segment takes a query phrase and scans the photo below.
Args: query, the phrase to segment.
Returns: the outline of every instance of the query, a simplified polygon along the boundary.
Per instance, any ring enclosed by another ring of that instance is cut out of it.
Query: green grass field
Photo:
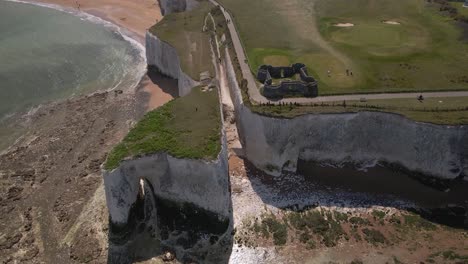
[[[116,168],[123,159],[143,155],[160,152],[166,152],[172,156],[180,158],[203,159],[212,160],[216,158],[221,148],[221,121],[217,90],[203,91],[201,87],[195,87],[189,95],[175,99],[157,109],[146,114],[144,118],[131,130],[121,143],[116,146],[109,155],[105,165],[106,170],[110,170]]]
[[[255,73],[259,65],[266,63],[280,65],[302,62],[308,66],[309,72],[319,80],[319,95],[331,94],[390,92],[451,90],[468,90],[468,73],[465,68],[468,63],[468,44],[460,41],[461,29],[457,27],[451,18],[440,13],[436,5],[420,0],[293,0],[287,1],[265,0],[219,0],[232,13],[248,56],[251,69]],[[353,27],[337,27],[336,23],[353,23]],[[346,76],[346,69],[353,71],[353,76]],[[400,24],[387,24],[382,21],[394,21]],[[330,69],[331,76],[326,75]]]
[[[188,12],[176,13],[172,13],[167,15],[157,24],[150,28],[150,32],[154,34],[171,45],[176,48],[178,54],[181,61],[182,70],[195,80],[199,80],[201,72],[208,71],[213,76],[215,75],[211,59],[210,40],[209,34],[202,31],[205,19],[205,17],[214,6],[205,0],[201,0],[196,8]]]

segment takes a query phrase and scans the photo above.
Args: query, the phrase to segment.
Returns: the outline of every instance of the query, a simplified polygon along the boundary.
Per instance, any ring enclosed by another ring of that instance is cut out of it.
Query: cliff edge
[[[380,163],[401,166],[410,171],[443,179],[453,179],[459,177],[468,177],[468,126],[455,126],[437,125],[412,121],[400,115],[380,112],[366,112],[335,114],[309,114],[289,119],[268,117],[254,112],[244,104],[234,69],[228,52],[226,50],[226,73],[235,107],[237,124],[246,156],[256,166],[274,175],[278,175],[284,170],[295,171],[298,159],[320,162],[335,166],[340,166],[347,163],[352,163],[360,167],[371,167]]]
[[[149,66],[154,66],[162,73],[170,77],[178,80],[178,96],[184,96],[190,93],[192,87],[198,86],[199,82],[195,81],[182,71],[179,57],[175,48],[160,39],[148,31],[146,34],[146,52],[147,62]]]

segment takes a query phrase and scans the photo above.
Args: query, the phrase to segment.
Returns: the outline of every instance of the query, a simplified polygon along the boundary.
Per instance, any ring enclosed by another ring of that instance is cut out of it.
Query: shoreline
[[[159,6],[151,1],[144,0],[136,3],[119,0],[107,0],[96,2],[84,0],[5,0],[5,1],[23,4],[27,4],[52,9],[85,19],[92,23],[106,27],[122,36],[128,42],[139,52],[139,56],[142,61],[142,67],[136,75],[135,83],[123,88],[124,91],[136,94],[138,89],[142,89],[148,96],[141,98],[147,106],[147,111],[153,110],[169,101],[175,97],[169,91],[173,88],[171,82],[165,81],[159,81],[165,77],[158,78],[159,83],[155,83],[148,75],[146,68],[143,68],[146,63],[146,59],[145,38],[146,28],[151,26],[162,18]],[[0,121],[7,125],[9,122],[8,129],[13,129],[13,127],[24,127],[20,124],[11,124],[13,120],[22,120],[19,122],[25,122],[32,114],[31,112],[35,109],[72,99],[88,96],[98,93],[114,90],[115,87],[106,89],[101,88],[93,92],[80,95],[73,95],[62,99],[47,101],[33,107],[24,111],[12,113],[7,117],[1,119]],[[0,154],[4,154],[20,141],[23,135],[20,135],[0,149]],[[117,18],[121,12],[129,14],[132,20],[123,19],[124,17]],[[74,5],[80,2],[80,7],[79,11]],[[151,4],[154,8],[147,8]],[[138,17],[136,22],[134,17]]]
[[[8,119],[12,129],[22,129],[22,135],[15,136],[0,153],[0,208],[0,231],[5,239],[0,239],[0,263],[18,260],[25,262],[60,263],[83,262],[106,263],[108,252],[108,215],[100,166],[114,146],[119,143],[133,125],[147,112],[171,100],[177,87],[177,81],[153,72],[148,72],[145,65],[142,69],[140,79],[135,78],[135,83],[115,90],[107,89],[61,99],[48,101],[22,112],[17,112]],[[76,0],[68,1],[55,0],[45,1],[29,1],[17,1],[35,5],[56,5],[57,9],[84,19],[94,17],[92,21],[119,29],[118,33],[129,38],[145,50],[142,41],[146,30],[145,25],[154,24],[153,19],[146,18],[145,23],[138,25],[130,20],[119,20],[115,24],[113,19],[119,17],[119,12],[130,13],[137,17],[141,16],[138,9],[148,9],[143,0],[137,2],[109,0],[103,0],[86,7],[86,1],[79,14],[70,6]],[[126,9],[124,5],[132,5],[134,9]],[[119,5],[105,6],[110,3],[122,3]]]
[[[146,61],[145,37],[147,29],[162,19],[160,8],[156,1],[144,0],[136,2],[132,2],[121,0],[104,0],[100,1],[84,0],[9,0],[10,1],[27,3],[56,9],[70,13],[71,15],[82,16],[92,22],[114,27],[125,39],[140,50],[142,58]],[[139,88],[144,90],[149,96],[147,99],[147,111],[151,111],[173,99],[174,97],[171,93],[164,91],[174,89],[166,82],[154,83],[146,71],[132,88],[134,93]],[[96,21],[93,17],[98,19],[102,21]],[[79,9],[76,7],[79,3]],[[159,78],[164,80],[164,77]]]
[[[136,32],[146,31],[144,27],[125,26],[122,21],[114,24],[113,17],[105,7],[82,8],[80,14],[69,5],[74,1],[63,1],[65,5],[57,5],[62,1],[11,1],[57,9],[107,27],[119,34],[135,48],[140,47],[141,63],[132,83],[114,90],[103,87],[97,91],[55,100],[50,100],[21,112],[16,112],[3,122],[11,123],[4,129],[21,129],[21,135],[12,135],[4,149],[0,150],[0,193],[2,193],[0,207],[0,232],[4,235],[0,242],[0,262],[19,260],[26,262],[57,263],[84,262],[106,263],[108,251],[108,215],[100,167],[113,147],[121,140],[132,126],[148,111],[166,103],[173,98],[170,92],[174,81],[162,76],[147,75],[144,45]],[[126,1],[111,1],[103,0],[96,4],[120,2],[126,5]],[[122,12],[132,12],[138,16],[138,9],[127,10],[123,7]],[[136,3],[130,2],[131,5],[138,5],[142,2]],[[148,24],[154,22],[147,20]]]
[[[128,35],[139,42],[144,45],[145,34],[147,29],[162,19],[162,17],[159,6],[154,1],[144,0],[136,2],[132,2],[120,0],[104,0],[100,1],[84,0],[31,0],[26,2],[36,4],[54,5],[63,9],[66,8],[70,11],[74,11],[78,14],[83,13],[98,17],[103,20],[111,23],[127,31]],[[79,4],[79,8],[80,9],[75,5]]]

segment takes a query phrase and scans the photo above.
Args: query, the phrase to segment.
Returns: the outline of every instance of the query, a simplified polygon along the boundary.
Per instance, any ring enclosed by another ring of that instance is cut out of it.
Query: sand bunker
[[[339,24],[335,24],[334,26],[341,27],[352,27],[355,25],[351,23],[337,23]]]
[[[396,21],[392,21],[386,20],[388,21],[382,21],[383,23],[393,25],[399,25],[402,24]]]

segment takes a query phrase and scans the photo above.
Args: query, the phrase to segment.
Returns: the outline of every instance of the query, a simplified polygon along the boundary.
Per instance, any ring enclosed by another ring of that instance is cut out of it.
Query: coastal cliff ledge
[[[104,179],[107,201],[111,219],[113,223],[124,224],[128,222],[128,216],[131,206],[135,203],[140,187],[140,180],[147,180],[151,185],[156,196],[176,202],[186,202],[213,212],[222,217],[227,217],[230,199],[229,191],[226,140],[221,125],[221,118],[222,114],[219,106],[217,90],[213,90],[206,87],[195,87],[189,95],[175,99],[163,106],[146,114],[130,131],[126,137],[110,153],[104,166]]]
[[[246,158],[259,168],[273,175],[279,175],[282,170],[296,171],[298,160],[308,160],[332,166],[341,166],[345,164],[354,164],[359,168],[371,167],[381,164],[390,164],[402,167],[406,170],[429,177],[449,180],[468,177],[468,126],[458,125],[438,125],[413,121],[401,115],[381,112],[368,112],[328,114],[307,114],[292,118],[285,118],[269,117],[253,111],[243,101],[235,71],[229,53],[226,49],[225,64],[227,77],[236,112],[237,125],[244,148]]]
[[[207,1],[187,1],[183,0],[173,1],[169,1],[161,0],[160,4],[163,10],[169,6],[179,6],[167,14],[162,20],[150,28],[146,34],[146,55],[148,65],[156,67],[161,73],[170,77],[178,80],[178,88],[179,96],[184,96],[191,92],[191,88],[199,84],[198,80],[203,76],[203,80],[209,77],[214,77],[215,73],[212,61],[210,46],[210,37],[209,32],[203,32],[205,18],[213,7],[213,5]]]
[[[178,55],[176,49],[167,43],[161,40],[155,35],[150,32],[146,32],[146,52],[147,62],[149,66],[154,66],[163,74],[170,77],[178,80],[178,96],[184,96],[191,92],[191,88],[196,86],[200,83],[194,80],[182,71],[180,64],[180,60]]]

